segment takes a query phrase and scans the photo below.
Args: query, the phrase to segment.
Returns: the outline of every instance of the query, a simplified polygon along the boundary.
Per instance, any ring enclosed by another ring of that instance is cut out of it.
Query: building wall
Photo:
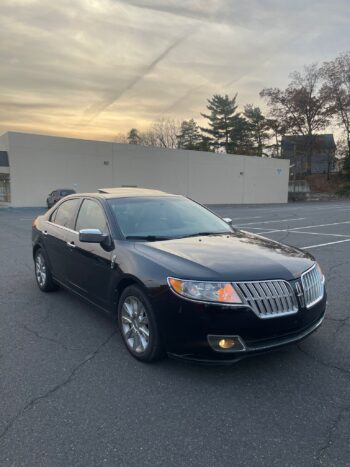
[[[9,145],[8,141],[9,133],[6,133],[0,136],[0,150],[3,151],[8,151]]]
[[[47,194],[56,188],[64,187],[73,188],[80,192],[92,192],[102,187],[133,185],[148,188],[153,188],[186,195],[203,203],[214,204],[267,203],[287,203],[288,190],[289,160],[259,158],[250,156],[214,154],[202,152],[163,149],[96,141],[90,141],[10,132],[0,137],[0,147],[7,142],[8,146],[11,181],[11,194],[12,206],[44,206]]]

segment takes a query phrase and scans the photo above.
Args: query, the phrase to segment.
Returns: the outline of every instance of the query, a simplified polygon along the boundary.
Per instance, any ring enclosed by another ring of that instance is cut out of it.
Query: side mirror
[[[105,241],[108,237],[108,235],[104,234],[98,229],[83,229],[79,231],[79,240],[80,242],[93,243],[99,243],[99,244]]]
[[[223,218],[223,219],[227,224],[231,225],[232,223],[232,219],[230,218],[225,218],[227,217]]]

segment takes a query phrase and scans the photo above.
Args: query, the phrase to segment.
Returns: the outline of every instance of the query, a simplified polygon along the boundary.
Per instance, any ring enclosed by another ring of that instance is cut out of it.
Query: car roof
[[[112,194],[118,196],[152,196],[169,195],[169,194],[159,190],[133,187],[117,187],[113,188],[102,188],[98,189],[98,192],[104,194]]]
[[[116,187],[114,188],[103,188],[99,189],[97,193],[78,193],[79,196],[91,196],[105,198],[109,199],[112,198],[135,197],[168,197],[179,196],[177,195],[171,194],[158,190],[133,187]]]
[[[51,191],[71,191],[75,192],[75,190],[71,188],[57,188]]]

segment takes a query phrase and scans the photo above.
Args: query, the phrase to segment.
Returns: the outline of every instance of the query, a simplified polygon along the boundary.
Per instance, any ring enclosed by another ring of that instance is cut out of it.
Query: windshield
[[[232,228],[224,221],[208,210],[185,197],[172,197],[127,198],[109,199],[108,201],[116,217],[119,226],[123,234],[127,238],[145,238],[151,240],[177,238],[201,234],[206,235],[222,233],[232,233]]]

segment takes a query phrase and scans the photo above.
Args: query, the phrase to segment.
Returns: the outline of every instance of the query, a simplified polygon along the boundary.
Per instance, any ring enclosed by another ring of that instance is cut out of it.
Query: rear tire
[[[147,297],[140,287],[132,285],[126,288],[121,295],[118,305],[118,324],[125,346],[132,356],[138,360],[145,362],[153,362],[165,357],[165,352],[161,340],[159,328],[154,311]]]
[[[40,248],[35,252],[34,259],[35,275],[38,286],[42,292],[50,292],[56,290],[58,287],[53,280],[46,254],[42,248]]]

